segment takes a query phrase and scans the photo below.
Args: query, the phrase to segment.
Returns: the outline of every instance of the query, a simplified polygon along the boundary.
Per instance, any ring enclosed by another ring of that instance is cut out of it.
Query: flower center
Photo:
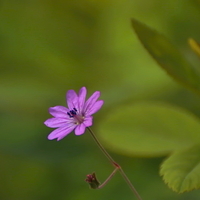
[[[68,112],[67,113],[70,118],[74,118],[75,119],[75,123],[78,124],[79,124],[83,123],[84,119],[84,116],[83,116],[79,114],[78,115],[78,110],[75,108],[74,108]]]

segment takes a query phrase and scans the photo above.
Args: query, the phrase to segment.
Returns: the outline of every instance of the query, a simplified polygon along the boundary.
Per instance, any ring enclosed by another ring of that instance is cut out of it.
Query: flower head
[[[86,88],[82,87],[79,92],[78,94],[73,90],[69,90],[66,95],[66,97],[68,108],[61,106],[50,107],[49,109],[49,113],[54,117],[49,119],[48,119],[43,123],[47,126],[51,128],[57,128],[48,135],[48,139],[50,140],[57,139],[58,141],[62,139],[75,129],[75,135],[81,135],[85,132],[85,128],[91,126],[92,124],[93,117],[91,115],[98,111],[102,106],[104,102],[102,101],[104,100],[96,100],[100,97],[100,92],[98,91],[94,92],[90,98],[86,101],[85,100],[87,92]]]
[[[91,189],[97,189],[99,187],[100,183],[97,179],[96,176],[96,175],[97,174],[93,173],[86,176],[88,177],[84,180],[88,183],[89,183]]]

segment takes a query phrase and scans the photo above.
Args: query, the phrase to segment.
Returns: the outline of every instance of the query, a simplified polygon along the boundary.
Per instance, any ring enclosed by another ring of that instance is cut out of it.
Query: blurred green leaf
[[[114,110],[110,111],[109,113],[99,125],[100,138],[102,139],[106,146],[112,150],[121,154],[127,155],[150,156],[156,156],[165,155],[170,152],[176,150],[186,147],[195,143],[200,140],[200,136],[199,132],[200,128],[200,124],[198,119],[190,113],[182,109],[165,104],[147,103],[138,103],[133,105],[120,106]]]
[[[192,38],[190,38],[189,37],[188,42],[192,50],[199,56],[200,56],[200,44]]]
[[[199,189],[200,187],[200,145],[198,145],[186,150],[179,151],[173,154],[162,164],[161,168],[160,173],[163,177],[164,180],[168,185],[171,188],[175,191],[180,193],[193,190],[194,189]]]
[[[132,19],[132,25],[138,37],[143,45],[150,54],[165,71],[172,77],[177,81],[181,83],[186,86],[190,87],[191,89],[196,90],[199,94],[200,90],[200,71],[193,67],[184,57],[180,52],[167,38],[156,31],[134,19]]]

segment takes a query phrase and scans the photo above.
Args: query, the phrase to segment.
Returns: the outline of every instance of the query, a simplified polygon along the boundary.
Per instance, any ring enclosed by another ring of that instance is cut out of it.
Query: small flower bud
[[[86,176],[88,177],[84,180],[89,183],[91,189],[98,189],[98,188],[100,184],[96,177],[96,175],[97,174],[93,173]]]

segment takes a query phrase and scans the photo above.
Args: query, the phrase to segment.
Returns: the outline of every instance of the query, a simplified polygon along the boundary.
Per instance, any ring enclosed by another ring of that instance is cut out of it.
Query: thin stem
[[[115,168],[114,170],[104,182],[99,186],[98,185],[98,189],[100,189],[104,187],[111,179],[114,175],[119,169],[120,168]]]
[[[124,172],[120,165],[115,162],[114,160],[101,144],[93,132],[88,126],[87,128],[95,142],[96,142],[98,146],[107,158],[108,158],[112,165],[114,165],[114,166],[117,170],[118,168],[122,176],[127,183],[131,189],[132,191],[135,195],[138,200],[142,200],[142,199],[139,194],[135,188],[132,184],[131,182]],[[114,174],[113,175],[111,174],[112,175],[111,177],[111,179]],[[115,170],[114,171],[115,173]]]
[[[114,160],[105,149],[98,140],[92,130],[88,127],[87,128],[89,131],[93,139],[94,139],[98,146],[104,154],[114,166],[116,166],[115,162],[116,163]]]
[[[135,188],[132,184],[131,182],[121,167],[119,170],[121,174],[131,189],[134,193],[138,199],[138,200],[142,200],[142,199],[139,194]]]

